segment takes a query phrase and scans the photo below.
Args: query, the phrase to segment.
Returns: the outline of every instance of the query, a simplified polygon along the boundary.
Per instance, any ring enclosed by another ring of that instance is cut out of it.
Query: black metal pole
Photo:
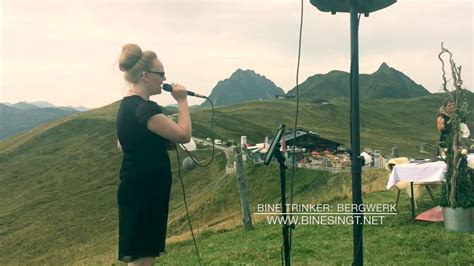
[[[281,193],[282,215],[283,223],[282,230],[283,240],[284,258],[284,262],[285,266],[290,266],[290,248],[289,231],[289,227],[293,225],[287,225],[286,214],[287,210],[286,205],[286,170],[287,168],[285,164],[285,159],[281,153],[279,149],[281,148],[277,144],[274,154],[280,166],[280,177]]]
[[[354,206],[361,206],[362,202],[361,181],[361,167],[360,150],[359,97],[359,69],[358,46],[358,26],[359,22],[357,8],[357,0],[351,0],[350,16],[351,40],[351,80],[350,84],[351,96],[351,145],[352,153],[351,157],[352,187],[352,198]],[[354,265],[363,265],[363,215],[359,208],[353,211],[353,239]]]

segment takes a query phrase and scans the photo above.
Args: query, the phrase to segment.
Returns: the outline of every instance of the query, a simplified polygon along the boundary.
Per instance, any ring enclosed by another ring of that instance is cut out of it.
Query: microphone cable
[[[193,230],[188,208],[186,197],[184,184],[182,179],[181,172],[180,159],[178,149],[176,149],[176,153],[178,164],[178,174],[180,182],[182,189],[183,194],[183,198],[185,206],[186,214],[189,226],[193,240],[193,241],[195,248],[196,254],[198,259],[199,265],[203,265],[202,264],[199,251],[198,248]]]
[[[211,157],[209,161],[205,163],[198,162],[196,159],[190,152],[183,144],[180,144],[180,146],[187,154],[197,166],[201,167],[205,167],[209,166],[212,162],[215,156],[215,146],[213,134],[213,128],[215,111],[213,103],[207,96],[206,99],[209,103],[210,103],[212,112],[211,119],[211,123],[210,132],[212,143],[212,153]]]
[[[202,263],[197,243],[195,237],[189,213],[184,184],[181,173],[181,164],[178,150],[176,147],[176,153],[178,169],[178,174],[183,194],[183,199],[185,206],[186,214],[193,241],[195,248],[196,253],[198,260],[200,266]],[[212,138],[212,154],[210,160],[206,163],[202,164],[195,159],[187,149],[184,145],[180,144],[180,147],[184,149],[184,150],[192,160],[195,164],[201,167],[205,167],[209,165],[213,161],[215,154],[214,138]],[[212,108],[211,125],[211,137],[213,134],[214,113],[214,107],[212,102],[207,96],[206,99],[210,103]]]
[[[293,203],[294,187],[294,178],[296,170],[296,145],[297,129],[299,113],[299,100],[300,102],[299,93],[299,75],[301,56],[302,31],[303,25],[303,15],[304,7],[303,0],[301,0],[300,19],[299,35],[298,44],[298,52],[296,72],[296,102],[295,121],[293,131],[293,148],[292,165],[292,169],[290,191],[290,207]],[[292,230],[294,229],[294,225],[290,224],[289,229],[289,243],[290,249],[289,253],[291,254],[292,244]],[[282,245],[281,255],[282,261],[283,265],[283,247]],[[289,221],[292,221],[292,211],[290,211],[290,217]],[[286,196],[286,190],[285,193]]]

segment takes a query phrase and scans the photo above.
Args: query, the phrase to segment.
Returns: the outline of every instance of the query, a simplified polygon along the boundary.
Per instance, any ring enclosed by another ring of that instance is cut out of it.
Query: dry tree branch
[[[442,50],[438,55],[439,60],[441,61],[442,67],[442,73],[443,84],[442,84],[444,92],[445,91],[447,91],[446,85],[447,83],[446,77],[446,73],[444,69],[445,66],[444,61],[441,56],[442,56],[443,52],[444,54],[443,41],[441,44],[441,50]]]
[[[458,149],[459,130],[457,126],[453,125],[453,141],[452,145],[453,153],[452,164],[453,170],[452,172],[450,182],[451,180],[450,194],[449,198],[451,207],[455,208],[457,205],[457,194],[456,192],[458,188],[458,180],[460,161],[461,163],[460,153]]]
[[[461,66],[457,67],[452,54],[449,50],[443,47],[443,41],[441,44],[441,51],[438,56],[442,64],[443,80],[443,90],[448,93],[450,97],[454,102],[455,110],[459,107],[460,95],[462,88],[463,83],[461,75]],[[461,159],[459,148],[459,117],[455,114],[450,120],[452,123],[452,131],[451,135],[452,139],[451,145],[452,151],[452,156],[448,156],[449,161],[446,162],[452,167],[450,179],[450,186],[451,184],[449,195],[449,205],[454,209],[457,205],[457,194],[458,184],[459,170]],[[445,69],[445,63],[442,57],[445,53],[449,54],[449,59],[450,67],[452,78],[454,90],[454,94],[447,89],[447,82]]]

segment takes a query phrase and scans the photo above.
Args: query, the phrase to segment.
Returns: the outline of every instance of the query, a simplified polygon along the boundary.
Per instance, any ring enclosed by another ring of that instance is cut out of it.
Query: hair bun
[[[140,60],[143,54],[141,48],[136,44],[127,44],[123,46],[121,54],[119,60],[119,69],[122,71],[127,71],[134,67]]]

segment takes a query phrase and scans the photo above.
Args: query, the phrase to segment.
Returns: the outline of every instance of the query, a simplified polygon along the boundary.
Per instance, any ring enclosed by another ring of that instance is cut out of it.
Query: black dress
[[[148,130],[147,125],[148,119],[154,115],[162,113],[161,109],[154,101],[147,101],[136,95],[124,97],[120,105],[117,118],[117,130],[118,138],[122,146],[123,158],[120,173],[120,183],[117,194],[119,214],[119,241],[118,260],[129,262],[142,257],[157,257],[164,251],[166,235],[171,183],[171,170],[169,157],[167,152],[168,140]]]

